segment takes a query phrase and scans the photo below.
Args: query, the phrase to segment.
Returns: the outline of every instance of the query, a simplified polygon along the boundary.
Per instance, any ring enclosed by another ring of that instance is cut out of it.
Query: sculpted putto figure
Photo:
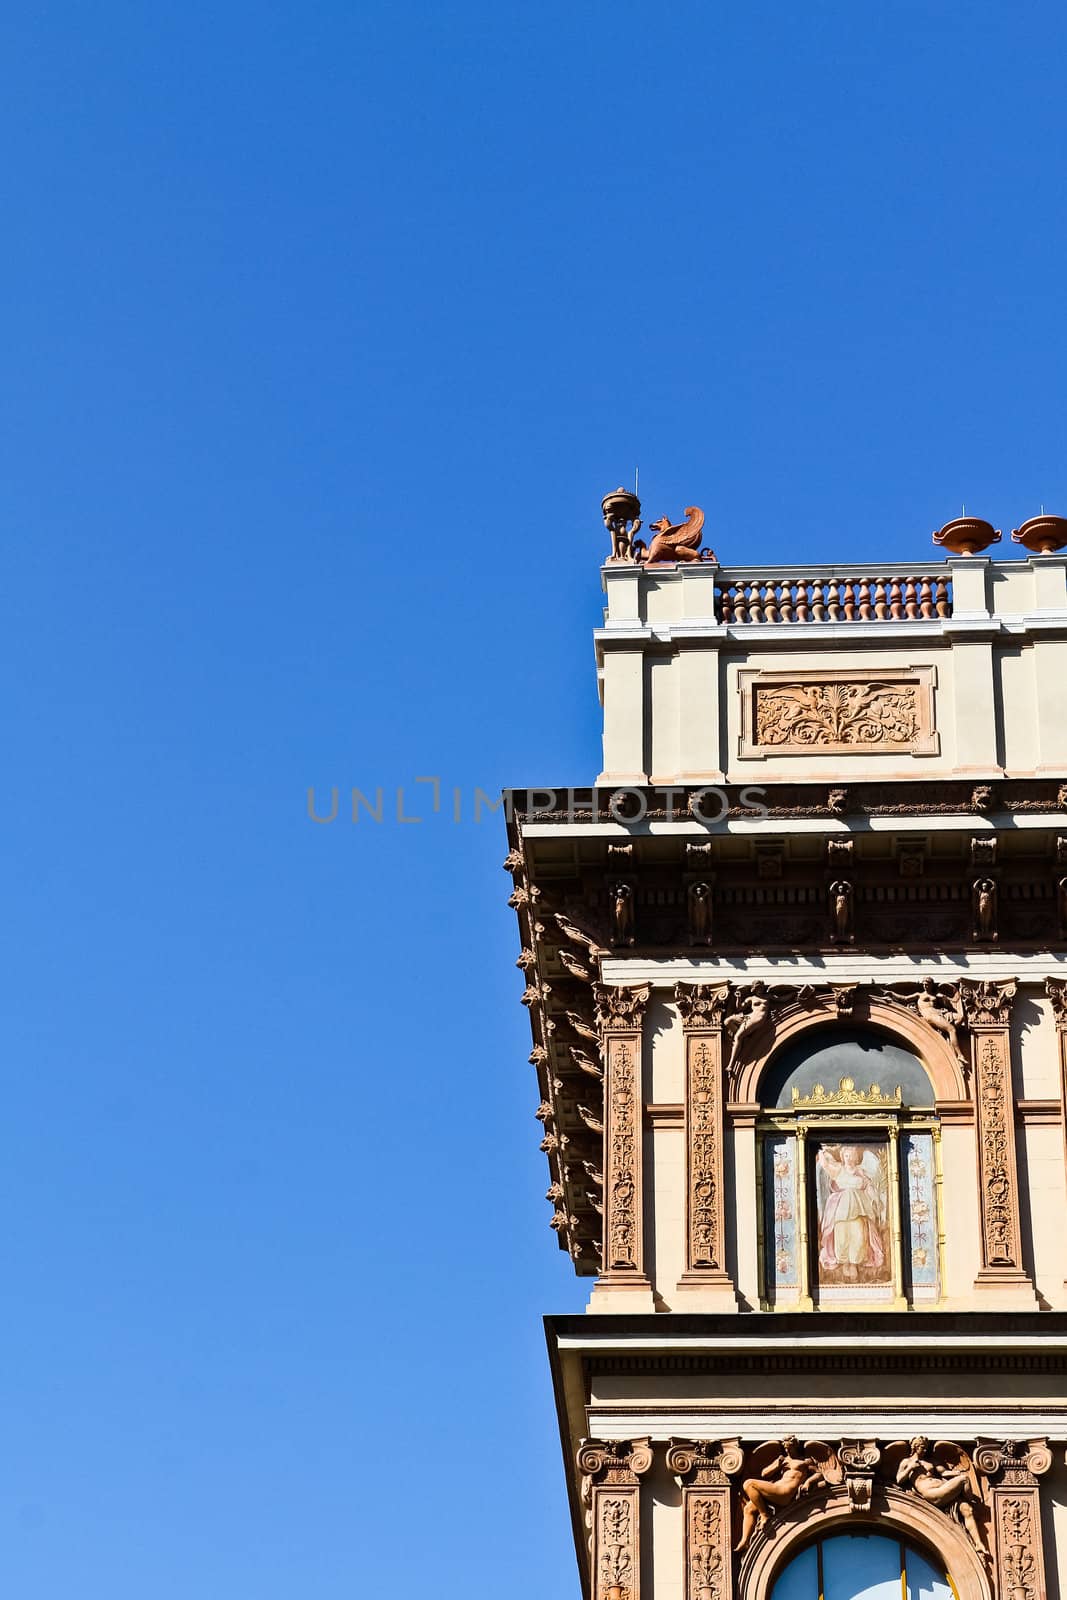
[[[745,1040],[769,1022],[771,1009],[771,998],[763,981],[757,979],[751,986],[738,1011],[724,1020],[723,1028],[732,1037],[732,1048],[728,1064],[728,1071],[732,1071],[741,1057]]]
[[[741,1536],[735,1548],[738,1553],[746,1549],[757,1528],[766,1525],[773,1511],[790,1505],[808,1489],[829,1484],[824,1469],[833,1457],[829,1448],[812,1441],[801,1447],[796,1436],[788,1434],[780,1443],[780,1447],[758,1476],[745,1479],[742,1485],[744,1503]],[[817,1449],[824,1457],[821,1461],[813,1453]],[[775,1447],[771,1445],[760,1449],[770,1449]]]
[[[897,1486],[911,1490],[924,1500],[943,1511],[955,1510],[976,1549],[985,1558],[988,1552],[973,1508],[982,1501],[970,1457],[958,1446],[944,1441],[936,1442],[931,1452],[927,1436],[916,1436],[905,1444],[901,1442],[886,1449],[885,1458],[889,1466],[899,1454],[895,1475]]]
[[[964,1019],[963,1007],[958,995],[951,999],[941,993],[935,981],[930,977],[923,979],[921,987],[917,992],[900,995],[901,999],[915,1004],[921,1019],[948,1039],[960,1063],[967,1067],[968,1062],[960,1041],[958,1030]]]

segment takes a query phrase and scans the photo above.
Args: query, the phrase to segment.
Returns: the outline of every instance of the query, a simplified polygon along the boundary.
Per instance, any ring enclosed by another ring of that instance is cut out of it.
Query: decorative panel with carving
[[[934,667],[899,668],[876,675],[870,668],[784,672],[740,671],[739,680],[742,701],[741,756],[753,757],[799,754],[820,755],[875,753],[914,755],[937,754],[939,746],[934,717]]]

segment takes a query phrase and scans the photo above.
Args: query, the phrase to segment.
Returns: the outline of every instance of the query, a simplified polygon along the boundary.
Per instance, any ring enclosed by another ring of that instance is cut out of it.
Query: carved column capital
[[[1008,1485],[1036,1487],[1038,1477],[1048,1471],[1052,1464],[1052,1455],[1045,1438],[1022,1440],[997,1440],[978,1438],[974,1458],[976,1469],[985,1477]]]
[[[731,1476],[741,1472],[744,1460],[744,1453],[738,1438],[723,1440],[692,1440],[672,1438],[668,1442],[666,1465],[681,1486],[728,1486]]]
[[[1063,1029],[1067,1027],[1067,979],[1063,980],[1047,977],[1045,985],[1046,993],[1052,1005],[1057,1028]]]
[[[675,1000],[686,1030],[711,1029],[720,1029],[731,997],[731,985],[727,982],[719,984],[691,984],[679,982],[675,988]]]
[[[966,1025],[971,1030],[983,1028],[1007,1028],[1010,1024],[1012,1006],[1017,993],[1017,979],[1012,978],[998,982],[987,980],[976,981],[961,980],[959,984],[959,995]]]
[[[597,1023],[603,1032],[639,1032],[651,992],[649,984],[636,986],[608,985],[598,982],[593,984],[593,994]]]
[[[630,1440],[583,1440],[577,1452],[576,1459],[579,1470],[592,1484],[637,1485],[641,1476],[651,1468],[653,1457],[650,1438],[646,1437]]]

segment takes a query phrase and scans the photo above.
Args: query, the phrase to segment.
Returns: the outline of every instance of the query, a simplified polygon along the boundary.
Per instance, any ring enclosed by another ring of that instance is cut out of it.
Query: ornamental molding
[[[935,666],[893,668],[876,675],[868,668],[773,671],[741,669],[738,675],[741,706],[740,756],[749,759],[780,755],[880,753],[919,756],[938,754],[940,744],[934,721]]]
[[[871,1111],[896,1110],[902,1106],[902,1090],[900,1084],[892,1091],[884,1090],[876,1084],[871,1084],[866,1091],[858,1089],[851,1075],[840,1078],[837,1090],[829,1090],[821,1083],[815,1084],[810,1095],[802,1095],[795,1086],[792,1091],[792,1104],[795,1108],[809,1111],[838,1110],[843,1107]]]

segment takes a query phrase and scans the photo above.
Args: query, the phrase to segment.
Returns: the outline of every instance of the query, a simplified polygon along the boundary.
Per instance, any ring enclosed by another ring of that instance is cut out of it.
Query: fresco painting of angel
[[[884,1146],[826,1143],[819,1148],[816,1157],[818,1183],[819,1275],[821,1283],[887,1283],[892,1279],[887,1223],[886,1159]]]

